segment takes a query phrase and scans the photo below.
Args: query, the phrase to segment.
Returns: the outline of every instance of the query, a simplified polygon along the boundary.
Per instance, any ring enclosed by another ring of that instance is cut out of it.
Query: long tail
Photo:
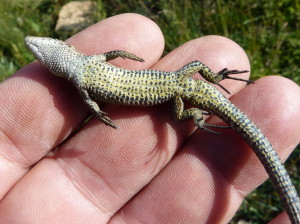
[[[246,141],[256,154],[260,160],[268,174],[276,190],[280,196],[283,203],[292,223],[295,224],[300,224],[300,200],[296,190],[289,176],[278,155],[270,143],[260,130],[250,119],[231,103],[227,99],[226,102],[222,101],[222,107],[215,107],[213,112],[219,117],[232,126],[242,137]]]

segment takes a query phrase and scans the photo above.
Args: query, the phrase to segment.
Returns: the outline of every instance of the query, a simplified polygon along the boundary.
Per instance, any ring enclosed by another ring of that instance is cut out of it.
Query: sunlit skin
[[[96,119],[92,120],[53,153],[45,155],[71,134],[88,114],[88,109],[72,86],[62,79],[53,76],[37,63],[33,63],[17,72],[15,76],[0,85],[1,113],[1,149],[2,158],[0,176],[5,177],[0,190],[3,199],[0,205],[0,219],[7,223],[12,220],[17,221],[37,222],[42,221],[66,223],[112,223],[141,221],[145,223],[179,223],[183,220],[189,223],[226,223],[231,219],[245,196],[265,180],[267,176],[262,166],[248,147],[233,131],[223,131],[220,136],[198,131],[194,134],[193,122],[174,122],[170,117],[171,110],[169,104],[152,107],[127,107],[109,104],[102,107],[119,127],[118,131],[105,126]],[[166,71],[177,70],[191,61],[198,60],[203,62],[214,71],[218,71],[225,67],[241,70],[250,70],[248,60],[242,49],[233,42],[225,38],[214,36],[203,37],[186,43],[159,60],[163,49],[163,38],[160,31],[154,23],[142,16],[131,14],[124,14],[100,22],[70,39],[69,43],[81,52],[91,55],[116,49],[120,49],[132,52],[145,59],[144,63],[121,59],[116,59],[110,63],[129,69],[156,69]],[[286,79],[279,77],[268,77],[257,81],[252,85],[245,87],[244,83],[232,80],[224,81],[223,85],[234,95],[231,99],[236,106],[251,118],[274,145],[281,158],[285,159],[299,141],[298,131],[300,116],[295,112],[300,110],[300,91],[297,85]],[[288,217],[283,212],[274,222],[287,221]],[[282,131],[289,135],[288,140],[282,136]],[[141,38],[141,33],[147,32],[147,38]],[[124,35],[115,35],[116,31]]]

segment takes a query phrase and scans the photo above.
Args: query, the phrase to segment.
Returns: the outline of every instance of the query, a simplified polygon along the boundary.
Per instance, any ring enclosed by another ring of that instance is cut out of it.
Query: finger
[[[73,132],[76,127],[88,116],[89,112],[76,90],[71,84],[64,80],[53,76],[42,66],[37,61],[19,70],[14,76],[0,84],[0,116],[0,198],[28,171],[29,167],[35,163]],[[134,62],[130,60],[117,59],[111,62],[129,68],[147,68],[153,64],[161,55],[164,43],[161,32],[157,26],[150,20],[142,16],[131,14],[124,14],[103,21],[83,31],[71,38],[68,42],[73,44],[80,52],[88,54],[97,54],[114,49],[128,50],[145,59],[146,63]],[[142,38],[145,33],[147,33],[147,38]],[[155,47],[156,51],[152,51]]]
[[[244,197],[266,179],[267,175],[259,161],[243,140],[232,131],[224,131],[221,136],[215,136],[198,132],[189,139],[179,153],[155,179],[121,210],[111,221],[112,223],[125,221],[129,223],[135,222],[156,223],[228,223],[240,205]],[[233,103],[248,115],[261,129],[267,136],[284,161],[299,142],[300,136],[298,129],[300,122],[300,116],[298,112],[300,108],[300,88],[292,82],[284,78],[278,77],[268,77],[257,81],[255,85],[250,85],[232,98]]]
[[[81,222],[86,219],[104,223],[130,199],[142,189],[166,164],[185,140],[191,133],[193,127],[188,123],[180,125],[171,121],[169,105],[149,108],[132,108],[110,105],[104,108],[119,127],[117,131],[107,127],[97,120],[93,120],[69,141],[60,148],[57,155],[44,160],[33,168],[31,172],[22,179],[4,200],[3,206],[9,205],[9,209],[4,209],[6,217],[10,217],[20,209],[29,217],[22,216],[23,220],[31,220],[31,215],[38,211],[44,214],[36,200],[47,201],[43,208],[45,211],[52,210],[43,216],[61,223],[66,219],[70,222]],[[187,44],[181,47],[182,52],[187,51],[186,58],[178,57],[180,50],[171,53],[178,59],[179,66],[175,61],[170,70],[178,69],[181,65],[196,59],[196,54],[190,54],[193,50],[186,51]],[[236,61],[244,55],[244,59],[247,60],[243,51],[237,45],[225,38],[212,37],[211,41],[213,41],[221,47],[223,42],[226,47],[231,46],[231,50],[238,48],[241,54],[236,54]],[[16,205],[16,197],[20,201],[32,201],[30,208]],[[205,54],[201,49],[202,38],[194,41],[196,51]],[[216,63],[221,58],[226,57],[227,51],[219,51],[221,55],[215,54]],[[29,188],[30,183],[36,183],[38,188]],[[171,61],[173,56],[168,56]],[[61,204],[56,204],[58,199]]]

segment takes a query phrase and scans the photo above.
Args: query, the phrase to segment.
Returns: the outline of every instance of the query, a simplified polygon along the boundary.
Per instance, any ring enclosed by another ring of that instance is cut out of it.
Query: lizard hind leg
[[[232,75],[250,72],[247,70],[241,70],[243,71],[235,70],[229,70],[226,68],[223,69],[217,73],[215,73],[207,66],[201,62],[199,61],[193,61],[188,64],[184,66],[180,69],[177,72],[177,74],[183,77],[190,77],[196,73],[198,72],[205,80],[211,83],[215,84],[219,86],[225,91],[229,94],[231,93],[224,87],[224,86],[220,84],[221,81],[225,79],[229,79],[241,81],[248,83],[248,84],[253,83],[253,81],[239,78],[230,76],[231,75]]]
[[[198,127],[201,130],[209,132],[215,134],[221,134],[218,132],[216,132],[206,127],[217,128],[231,128],[231,126],[223,126],[207,124],[203,119],[203,114],[211,114],[206,112],[205,112],[197,108],[192,107],[194,108],[185,109],[184,111],[184,104],[182,99],[179,94],[176,94],[174,98],[173,111],[173,116],[175,120],[181,121],[193,119],[194,121],[194,126]]]

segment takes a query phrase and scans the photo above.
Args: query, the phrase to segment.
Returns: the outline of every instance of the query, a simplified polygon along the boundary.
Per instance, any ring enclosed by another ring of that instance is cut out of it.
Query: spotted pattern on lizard
[[[138,61],[144,60],[131,53],[118,50],[97,55],[89,56],[77,52],[74,47],[56,39],[33,37],[26,37],[25,42],[27,46],[39,61],[55,75],[70,80],[77,88],[83,99],[95,116],[109,126],[116,128],[116,126],[106,113],[100,110],[98,102],[106,102],[125,105],[142,106],[149,106],[163,103],[167,101],[173,101],[173,111],[175,119],[180,120],[194,119],[194,125],[203,130],[214,132],[208,128],[212,126],[205,123],[202,115],[207,113],[215,114],[226,122],[241,135],[257,155],[270,177],[276,190],[279,194],[292,223],[300,224],[300,200],[296,190],[287,172],[271,144],[255,124],[237,108],[218,90],[211,84],[216,84],[228,92],[219,82],[225,79],[232,79],[249,82],[229,75],[244,73],[249,71],[230,70],[226,68],[217,73],[212,72],[207,66],[198,61],[194,61],[176,71],[169,72],[154,70],[127,70],[112,65],[106,61],[119,57],[126,58]],[[190,78],[196,73],[200,73],[205,81]],[[196,106],[188,109],[184,109],[184,100]]]

